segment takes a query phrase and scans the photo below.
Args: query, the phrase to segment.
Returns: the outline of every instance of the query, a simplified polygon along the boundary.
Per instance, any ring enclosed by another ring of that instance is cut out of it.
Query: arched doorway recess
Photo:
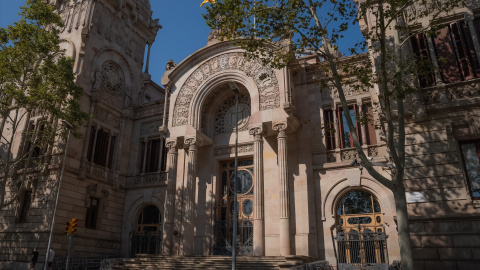
[[[345,269],[388,269],[388,258],[387,245],[382,210],[377,198],[369,192],[361,190],[354,190],[347,193],[339,200],[336,211],[336,226],[337,233],[336,237],[338,266],[340,270]]]
[[[136,224],[131,236],[131,256],[135,256],[137,254],[161,254],[161,242],[162,238],[161,225],[160,211],[156,206],[152,205],[148,205],[142,209],[138,216]]]

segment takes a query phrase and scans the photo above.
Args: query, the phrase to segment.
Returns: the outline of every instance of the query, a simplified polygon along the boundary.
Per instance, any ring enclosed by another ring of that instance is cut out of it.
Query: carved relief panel
[[[280,107],[280,94],[278,82],[274,70],[265,66],[258,60],[249,60],[244,57],[242,53],[229,53],[214,57],[197,68],[187,79],[179,91],[175,104],[173,115],[172,126],[180,126],[188,123],[189,107],[194,96],[200,85],[219,72],[229,70],[235,70],[240,71],[254,80],[258,88],[259,93],[260,111]]]

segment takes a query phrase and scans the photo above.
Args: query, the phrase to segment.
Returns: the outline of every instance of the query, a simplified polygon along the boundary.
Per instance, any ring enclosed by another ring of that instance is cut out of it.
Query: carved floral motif
[[[157,133],[159,132],[159,128],[162,124],[162,120],[156,120],[158,121],[154,121],[143,123],[141,124],[140,131],[140,135],[150,134],[153,133]]]
[[[260,110],[265,110],[280,107],[280,96],[278,82],[273,69],[263,66],[259,60],[250,61],[245,58],[242,53],[230,53],[217,56],[211,59],[202,65],[193,72],[181,88],[177,97],[173,114],[172,126],[180,126],[188,123],[189,108],[194,95],[202,83],[219,72],[226,70],[239,70],[245,73],[249,77],[253,78],[259,90],[260,102]]]
[[[235,146],[227,146],[223,147],[219,147],[214,149],[214,156],[217,156],[230,155],[235,153]],[[252,144],[248,144],[244,145],[239,145],[238,148],[238,153],[249,153],[254,151],[254,145]]]
[[[464,98],[476,97],[480,96],[480,83],[474,83],[466,85],[453,87],[447,89],[447,95],[448,99],[453,100]]]
[[[113,115],[104,109],[102,108],[97,106],[94,112],[95,118],[103,123],[115,128],[118,129],[120,125],[120,118]]]
[[[102,88],[113,92],[118,94],[122,92],[124,88],[125,84],[125,76],[123,71],[119,65],[112,61],[107,61],[102,65],[101,70],[100,79]]]

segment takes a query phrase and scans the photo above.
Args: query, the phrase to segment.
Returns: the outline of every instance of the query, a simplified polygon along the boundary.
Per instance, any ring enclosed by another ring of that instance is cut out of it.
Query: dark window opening
[[[19,223],[23,223],[28,222],[29,212],[31,204],[32,196],[32,191],[25,191],[24,194],[21,206],[19,218]]]
[[[472,141],[460,142],[460,147],[462,154],[464,168],[467,180],[467,183],[472,199],[480,199],[480,140],[476,140]]]
[[[140,168],[140,171],[147,173],[162,171],[166,171],[166,158],[167,150],[165,146],[161,147],[162,140],[158,139],[153,139],[146,142],[142,142],[141,145]]]
[[[88,155],[87,157],[88,161],[100,166],[106,167],[110,169],[112,168],[112,164],[114,157],[115,150],[116,136],[112,136],[108,131],[101,129],[97,129],[92,126],[91,130],[90,139],[88,150]]]
[[[98,215],[99,199],[94,198],[90,198],[90,205],[87,209],[85,220],[85,227],[91,229],[96,229],[97,217]]]

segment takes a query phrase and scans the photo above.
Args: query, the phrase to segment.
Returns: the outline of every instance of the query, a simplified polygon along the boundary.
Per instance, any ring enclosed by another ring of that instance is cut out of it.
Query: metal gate
[[[337,227],[335,240],[337,241],[336,251],[338,266],[338,270],[364,270],[362,269],[381,270],[388,269],[388,261],[387,238],[383,226],[375,227],[376,228],[358,225],[357,227],[346,230],[340,226]]]
[[[232,223],[230,220],[228,223],[224,221],[216,221],[215,224],[215,237],[213,249],[213,255],[232,255]],[[244,256],[253,256],[253,221],[248,219],[243,219],[238,221],[237,242],[237,255]]]
[[[131,244],[132,244],[131,249],[131,255],[132,257],[138,254],[161,254],[162,231],[150,232],[147,231],[142,233],[132,233]]]

